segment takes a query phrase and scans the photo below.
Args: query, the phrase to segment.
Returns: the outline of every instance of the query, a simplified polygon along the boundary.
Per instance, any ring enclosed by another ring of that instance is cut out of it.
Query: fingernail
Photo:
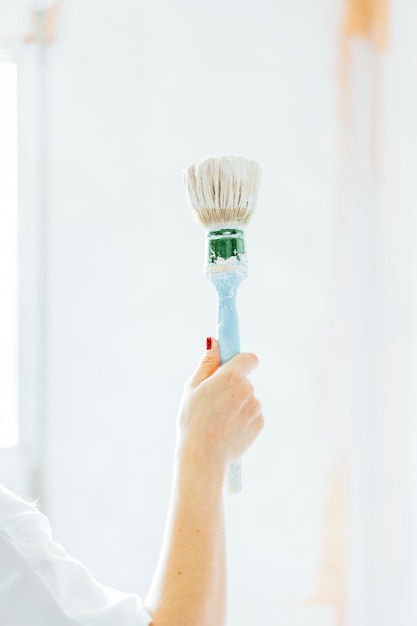
[[[211,337],[207,337],[206,340],[206,350],[208,351],[212,349],[212,339]]]

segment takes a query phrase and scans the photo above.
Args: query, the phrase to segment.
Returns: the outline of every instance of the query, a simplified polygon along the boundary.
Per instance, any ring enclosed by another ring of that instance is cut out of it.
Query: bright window
[[[18,441],[18,322],[17,295],[18,291],[17,246],[18,233],[17,228],[17,77],[16,66],[12,63],[0,63],[0,447],[8,447],[16,445]]]

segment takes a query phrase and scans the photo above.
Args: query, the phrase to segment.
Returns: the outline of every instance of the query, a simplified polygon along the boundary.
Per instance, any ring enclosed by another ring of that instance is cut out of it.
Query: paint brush
[[[206,230],[205,274],[217,291],[217,332],[222,364],[240,352],[239,326],[236,304],[237,288],[248,272],[244,230],[250,220],[256,204],[261,178],[261,168],[257,162],[241,156],[226,156],[209,157],[192,163],[186,168],[184,175],[187,199],[198,221]],[[238,458],[228,469],[225,481],[225,490],[230,493],[238,493],[241,489],[241,462]]]

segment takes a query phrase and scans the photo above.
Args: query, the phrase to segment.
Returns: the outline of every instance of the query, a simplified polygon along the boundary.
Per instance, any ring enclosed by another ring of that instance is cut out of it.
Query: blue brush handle
[[[240,352],[240,345],[238,315],[236,305],[236,296],[237,288],[242,280],[242,276],[232,271],[227,271],[214,274],[209,277],[216,289],[218,306],[217,331],[221,365]],[[229,466],[226,476],[224,487],[226,492],[233,493],[240,492],[242,487],[241,474],[241,461],[238,459]]]

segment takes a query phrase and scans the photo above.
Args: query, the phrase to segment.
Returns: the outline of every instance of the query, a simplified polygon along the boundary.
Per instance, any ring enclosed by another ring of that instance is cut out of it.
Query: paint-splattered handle
[[[239,326],[236,305],[236,291],[242,277],[236,276],[232,273],[227,276],[223,276],[221,281],[217,280],[213,281],[217,289],[218,303],[218,318],[217,330],[221,363],[224,363],[240,352]],[[230,465],[227,472],[224,485],[224,490],[229,493],[237,493],[242,490],[241,469],[241,461],[238,459]]]
[[[231,494],[237,493],[241,491],[242,487],[242,482],[241,461],[239,458],[228,467],[224,484],[224,491]]]

